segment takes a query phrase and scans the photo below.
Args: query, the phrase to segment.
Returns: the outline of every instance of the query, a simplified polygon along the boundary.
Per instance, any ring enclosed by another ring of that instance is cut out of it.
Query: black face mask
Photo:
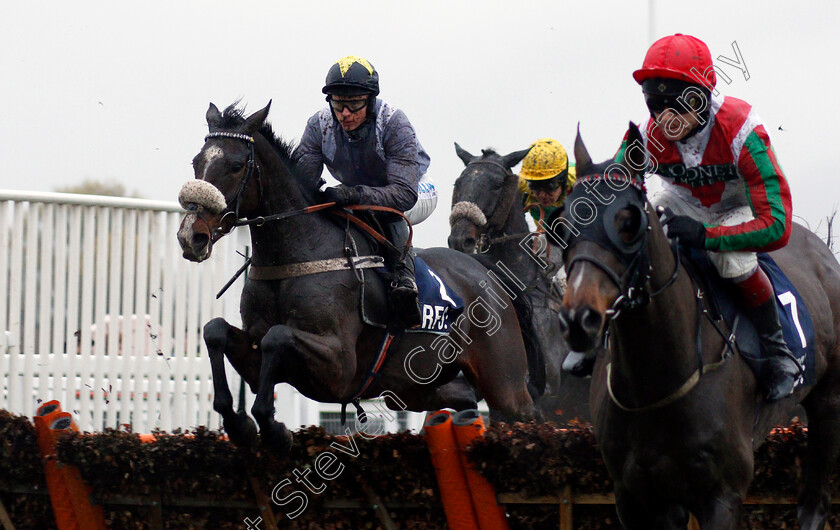
[[[606,206],[596,203],[599,209],[604,208],[603,213],[599,212],[599,218],[594,222],[584,225],[580,223],[575,223],[572,219],[572,224],[579,233],[574,239],[579,240],[590,241],[609,251],[625,266],[629,265],[635,258],[643,244],[647,226],[647,215],[642,204],[637,201],[627,197],[616,198],[611,204]],[[615,218],[618,212],[625,208],[635,210],[634,214],[639,220],[636,231],[627,240],[623,239],[615,222]]]
[[[577,184],[565,202],[565,212],[563,216],[572,227],[565,227],[561,235],[569,245],[567,249],[571,247],[571,241],[585,240],[593,242],[611,253],[626,266],[632,262],[644,244],[648,221],[644,198],[641,191],[629,184],[624,190],[618,192],[607,187],[604,181],[593,183],[594,186],[600,186],[598,190],[605,197],[611,194],[615,196],[612,202],[605,204],[594,191],[589,191],[584,184]],[[634,233],[623,238],[615,222],[618,212],[625,209],[631,210],[631,218],[639,220]],[[584,200],[590,211],[593,204],[598,211],[585,213],[591,214],[592,222],[575,218],[575,201]]]

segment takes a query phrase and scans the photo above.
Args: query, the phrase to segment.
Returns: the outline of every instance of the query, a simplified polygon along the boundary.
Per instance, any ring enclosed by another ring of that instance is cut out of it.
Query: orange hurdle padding
[[[456,441],[450,413],[446,411],[439,411],[428,416],[424,425],[425,437],[428,445],[439,486],[441,498],[449,528],[453,530],[479,530],[478,523]]]
[[[92,505],[89,499],[91,489],[84,484],[75,466],[63,465],[59,466],[56,460],[55,446],[59,438],[68,432],[79,430],[70,413],[61,411],[58,401],[51,401],[40,405],[34,418],[38,445],[43,458],[46,478],[58,530],[105,530],[104,511],[101,505]]]
[[[480,413],[474,409],[457,412],[452,418],[452,424],[462,463],[469,486],[473,504],[481,530],[505,530],[509,528],[504,508],[497,503],[495,489],[475,468],[467,459],[466,448],[475,438],[483,436],[486,429]]]

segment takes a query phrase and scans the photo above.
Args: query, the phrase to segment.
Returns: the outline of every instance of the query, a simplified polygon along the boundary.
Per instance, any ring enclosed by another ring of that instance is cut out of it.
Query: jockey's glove
[[[338,185],[338,186],[326,188],[322,193],[322,198],[323,202],[335,202],[338,207],[358,204],[360,201],[360,193],[353,187],[342,185]]]
[[[690,247],[705,249],[706,230],[704,225],[699,221],[688,216],[680,215],[675,215],[667,208],[663,215],[663,224],[667,230],[667,235],[669,239],[673,239],[678,238],[681,244]]]

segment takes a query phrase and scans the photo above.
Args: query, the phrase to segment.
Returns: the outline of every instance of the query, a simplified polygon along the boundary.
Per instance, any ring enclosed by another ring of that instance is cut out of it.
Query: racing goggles
[[[368,98],[352,100],[336,100],[331,97],[329,101],[331,107],[335,112],[340,113],[347,109],[352,113],[356,113],[364,108],[368,105]]]
[[[549,193],[553,193],[563,185],[565,180],[565,174],[561,174],[549,179],[533,181],[528,181],[527,183],[530,190],[534,193],[538,193],[542,192]]]
[[[647,107],[651,113],[662,112],[668,108],[679,114],[684,114],[688,112],[701,112],[706,107],[709,95],[699,87],[688,82],[666,79],[651,79],[643,82],[642,86]]]

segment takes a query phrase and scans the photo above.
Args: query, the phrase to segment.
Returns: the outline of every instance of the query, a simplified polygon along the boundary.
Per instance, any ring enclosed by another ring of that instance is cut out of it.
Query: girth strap
[[[379,377],[381,369],[387,357],[388,352],[395,339],[401,338],[401,333],[394,334],[387,332],[384,337],[378,353],[363,383],[350,402],[357,408],[357,415],[361,423],[365,423],[366,419],[365,413],[360,404],[361,397],[373,381]],[[347,403],[342,403],[341,416],[341,425],[344,426],[346,422],[346,407]]]
[[[313,274],[331,271],[356,269],[361,268],[384,268],[384,259],[380,256],[368,256],[359,256],[335,258],[275,266],[251,266],[248,275],[249,279],[256,280],[277,280]]]

